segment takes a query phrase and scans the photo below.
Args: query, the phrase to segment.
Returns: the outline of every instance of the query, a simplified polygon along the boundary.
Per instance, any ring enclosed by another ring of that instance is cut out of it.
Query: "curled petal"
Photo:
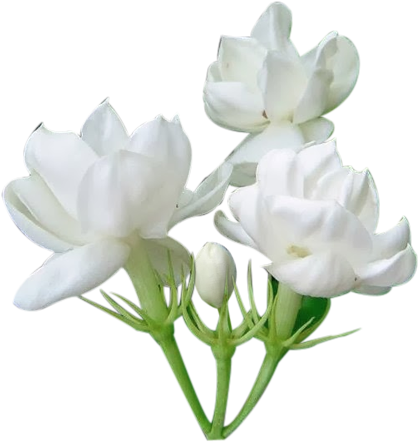
[[[161,239],[149,239],[144,242],[150,260],[153,267],[161,277],[164,283],[168,285],[167,277],[170,275],[169,258],[170,257],[173,268],[176,284],[179,284],[183,275],[187,276],[190,271],[190,267],[191,257],[189,252],[180,243],[169,237],[166,237]]]
[[[217,124],[231,130],[247,132],[258,132],[268,125],[268,121],[264,114],[264,104],[261,92],[252,90],[243,83],[235,82],[207,82],[204,89],[204,93],[205,109],[209,117]]]
[[[21,213],[25,214],[41,227],[67,243],[73,245],[83,245],[89,242],[96,240],[97,236],[89,235],[82,231],[80,223],[71,217],[63,208],[39,175],[35,174],[26,178],[16,180],[9,184],[8,194],[10,199],[12,193],[19,202],[15,207],[21,206]]]
[[[407,282],[414,274],[416,267],[416,256],[411,246],[408,244],[406,248],[390,258],[376,261],[369,264],[358,271],[358,274],[361,279],[363,285],[383,287],[390,287]]]
[[[386,294],[391,291],[392,287],[383,287],[364,285],[360,285],[354,290],[352,290],[356,293],[368,295],[373,295],[375,296],[382,295]]]
[[[227,163],[223,163],[220,167],[202,181],[194,192],[189,192],[187,196],[183,196],[183,201],[176,210],[173,215],[170,222],[170,228],[183,220],[191,217],[205,214],[210,212],[220,204],[229,185],[229,181],[233,168],[231,164]],[[187,198],[188,202],[183,202]]]
[[[25,281],[16,294],[14,302],[17,307],[26,310],[36,310],[44,308],[60,300],[73,296],[79,296],[97,286],[105,281],[124,265],[130,253],[130,248],[125,244],[113,239],[106,239],[55,256],[48,261]]]
[[[364,225],[370,233],[374,232],[378,223],[379,205],[377,190],[372,177],[369,171],[358,172],[349,167],[345,167],[338,170],[336,170],[322,177],[318,182],[315,197],[327,199],[335,199],[343,206],[356,215]]]
[[[330,63],[334,78],[330,88],[327,106],[325,111],[329,112],[341,104],[351,93],[357,81],[359,73],[359,57],[355,46],[347,37],[337,37],[337,52]]]
[[[257,246],[257,249],[267,256],[272,260],[283,254],[283,241],[285,234],[281,229],[281,227],[271,222],[271,217],[260,194],[257,185],[253,185],[239,189],[233,192],[229,199],[229,205],[232,213],[242,227],[245,232]]]
[[[410,229],[409,224],[406,218],[402,218],[398,224],[390,230],[380,234],[373,236],[373,252],[372,261],[390,258],[399,252],[405,249],[410,242]]]
[[[298,54],[292,43],[289,39],[291,31],[292,19],[291,11],[282,3],[276,2],[269,6],[265,12],[260,17],[252,31],[251,36],[255,38],[267,48],[270,50],[278,51],[285,54],[290,58],[294,58],[298,57]]]
[[[349,262],[341,255],[330,252],[326,252],[319,254],[315,254],[288,262],[282,263],[274,263],[266,267],[267,271],[278,280],[290,286],[296,292],[304,295],[327,298],[337,296],[349,292],[355,284],[356,280],[356,276]]]
[[[129,141],[129,137],[123,124],[120,118],[106,98],[93,112],[86,121],[83,126],[81,133],[82,138],[100,157],[122,149],[126,147]]]
[[[10,183],[4,190],[4,200],[7,208],[14,222],[21,232],[32,241],[44,248],[57,252],[63,252],[71,249],[73,245],[49,231],[43,226],[40,223],[22,201],[16,192],[15,185],[18,180]]]
[[[79,185],[84,175],[89,168],[98,158],[96,153],[79,137],[76,134],[68,132],[64,133],[51,132],[41,125],[30,137],[26,145],[25,152],[25,158],[27,166],[31,172],[35,172],[40,175],[64,208],[73,218],[77,219],[77,198]]]
[[[215,213],[214,221],[215,225],[218,231],[224,236],[236,242],[249,246],[253,248],[257,248],[254,242],[250,237],[244,230],[240,224],[241,223],[234,222],[228,219],[223,212],[219,211]]]

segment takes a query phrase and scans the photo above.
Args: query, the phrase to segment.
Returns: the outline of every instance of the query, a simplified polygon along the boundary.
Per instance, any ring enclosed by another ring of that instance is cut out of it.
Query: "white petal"
[[[333,75],[330,70],[322,69],[316,69],[310,77],[305,91],[299,103],[298,104],[294,114],[293,121],[296,125],[318,117],[324,113],[327,105],[330,86],[333,80]]]
[[[167,284],[167,277],[169,274],[169,263],[168,258],[169,254],[173,266],[174,276],[178,285],[181,281],[182,275],[187,276],[190,270],[191,257],[189,252],[180,243],[169,237],[161,239],[150,239],[143,242],[145,246],[153,267],[159,274],[162,278],[165,284]]]
[[[306,143],[314,142],[321,143],[327,140],[331,136],[334,131],[334,126],[332,122],[324,118],[320,117],[303,123],[299,125],[299,127],[302,133]]]
[[[278,122],[291,119],[296,108],[307,86],[307,79],[306,74],[300,61],[288,59],[284,55],[277,52],[269,52],[265,59],[263,66],[260,72],[259,83],[264,96],[265,110],[268,117],[271,121]]]
[[[342,163],[340,158],[336,149],[336,143],[334,139],[326,143],[320,144],[307,147],[298,154],[298,159],[302,167],[305,181],[305,197],[309,197],[313,195],[314,190],[320,178],[335,171],[338,171],[342,169]]]
[[[270,50],[275,50],[294,58],[298,57],[298,53],[289,39],[291,31],[292,19],[291,11],[283,4],[278,2],[270,5],[264,13],[260,17],[252,31],[251,36],[255,38]]]
[[[170,189],[163,188],[162,192],[168,191],[170,193],[177,195],[175,204],[176,204],[189,179],[193,160],[193,150],[191,141],[185,130],[181,121],[180,114],[175,114],[171,122],[161,115],[146,122],[140,126],[133,132],[128,150],[144,155],[154,161],[158,168],[158,172],[165,181],[170,184]]]
[[[390,230],[380,234],[373,236],[373,253],[372,260],[377,260],[389,258],[401,251],[405,249],[410,242],[410,229],[409,224],[406,218],[402,218],[398,224]]]
[[[390,258],[372,262],[357,272],[360,278],[361,278],[362,284],[367,285],[383,287],[388,287],[393,286],[407,282],[414,274],[416,267],[416,256],[411,246],[408,244],[406,248]]]
[[[22,213],[29,212],[33,221],[46,230],[67,243],[73,245],[83,245],[98,239],[97,237],[85,234],[82,230],[80,223],[70,216],[63,208],[43,180],[39,175],[35,174],[29,177],[13,181],[10,185],[10,190],[25,208]]]
[[[114,109],[109,103],[107,98],[103,103],[101,103],[93,113],[89,117],[86,121],[82,129],[81,134],[82,139],[100,156],[101,156],[115,152],[126,147],[129,137],[123,124],[120,118]]]
[[[292,149],[276,149],[267,153],[260,161],[257,171],[257,180],[260,191],[264,198],[273,195],[287,195],[297,197],[303,197],[304,192],[303,171],[297,155]]]
[[[205,214],[210,212],[220,204],[229,185],[229,181],[233,168],[231,164],[227,163],[223,163],[220,167],[213,172],[201,182],[187,203],[180,205],[174,213],[170,223],[170,228],[183,220],[191,217]]]
[[[340,255],[329,252],[323,252],[325,253],[312,255],[289,262],[283,264],[279,263],[273,263],[265,269],[279,281],[286,284],[296,292],[300,294],[316,297],[323,297],[327,298],[337,296],[349,292],[353,287],[356,280],[356,276],[348,261]]]
[[[141,226],[152,198],[158,198],[158,192],[164,181],[164,176],[156,172],[154,163],[142,155],[126,151],[120,151],[99,159],[87,172],[80,186],[79,201],[79,218],[84,228],[88,231],[94,231],[111,236],[122,237],[128,236],[132,231]],[[162,234],[164,237],[164,228]]]
[[[377,190],[371,175],[368,171],[357,172],[349,167],[344,167],[339,170],[335,170],[319,179],[315,195],[316,198],[331,199],[337,200],[341,204],[357,216],[371,234],[375,231],[378,222],[379,208]]]
[[[301,59],[308,76],[309,78],[317,68],[325,68],[328,66],[329,62],[336,54],[338,49],[337,44],[338,33],[334,31],[326,35],[321,42],[307,53],[302,56]]]
[[[337,54],[332,58],[331,63],[334,79],[331,85],[326,111],[329,112],[341,104],[350,94],[354,88],[358,78],[359,72],[359,58],[357,50],[353,43],[347,37],[337,37]]]
[[[219,211],[215,213],[214,221],[215,225],[218,231],[223,235],[231,240],[251,247],[256,249],[257,247],[254,242],[250,237],[244,230],[240,224],[232,221],[227,218],[223,212]]]
[[[218,59],[218,67],[222,80],[226,82],[239,82],[244,84],[254,91],[258,91],[257,75],[262,66],[267,51],[256,39],[241,37],[242,38],[228,37],[222,37],[219,48]]]
[[[268,124],[268,120],[264,115],[264,104],[261,92],[254,91],[249,88],[245,84],[237,82],[206,82],[204,92],[205,109],[209,117],[217,124],[231,130],[247,132],[256,132],[261,130]]]
[[[17,292],[14,302],[17,307],[26,310],[36,310],[44,308],[60,300],[73,296],[79,296],[96,287],[105,281],[124,265],[130,253],[130,247],[116,240],[106,239],[101,241],[78,248],[62,254],[53,259],[48,261],[38,270],[27,279]]]
[[[29,170],[37,172],[43,179],[65,209],[75,219],[77,215],[77,197],[79,185],[86,171],[98,158],[96,153],[79,137],[75,134],[70,132],[64,133],[51,132],[41,125],[31,136],[26,144],[25,153],[25,159]]]
[[[229,205],[232,213],[239,222],[245,232],[252,240],[257,245],[257,249],[268,257],[273,260],[285,253],[284,241],[286,240],[285,234],[282,230],[280,225],[272,223],[271,218],[262,199],[257,184],[239,189],[233,192],[229,199]]]
[[[281,125],[271,124],[262,132],[258,134],[252,134],[246,137],[234,150],[227,158],[228,162],[234,165],[244,163],[258,163],[263,156],[268,152],[274,149],[291,149],[297,152],[303,149],[304,144],[304,140],[298,126],[283,121]]]
[[[207,73],[207,81],[211,82],[215,82],[222,81],[221,73],[220,72],[218,61],[214,61],[209,67]]]
[[[183,121],[182,120],[180,114],[180,112],[176,112],[171,118],[170,121],[179,125],[184,129]]]
[[[39,223],[28,209],[22,202],[16,194],[14,188],[14,182],[12,182],[4,189],[4,198],[5,204],[14,222],[21,232],[32,241],[45,248],[57,252],[62,252],[72,248],[72,244],[69,243],[58,237],[39,224]]]

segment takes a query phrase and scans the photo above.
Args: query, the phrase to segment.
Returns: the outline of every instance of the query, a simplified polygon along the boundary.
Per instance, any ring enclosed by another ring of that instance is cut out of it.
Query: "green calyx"
[[[101,289],[101,294],[112,309],[104,306],[85,297],[79,297],[84,301],[118,319],[136,330],[150,333],[156,340],[161,341],[163,334],[172,333],[174,323],[181,315],[180,299],[184,298],[189,290],[193,291],[194,282],[190,280],[187,284],[187,277],[183,271],[181,290],[180,294],[176,281],[170,253],[168,251],[168,275],[160,275],[153,268],[141,240],[139,238],[136,242],[125,268],[134,286],[139,305],[123,296],[115,293],[108,294]],[[168,284],[169,300],[167,305],[164,290]]]

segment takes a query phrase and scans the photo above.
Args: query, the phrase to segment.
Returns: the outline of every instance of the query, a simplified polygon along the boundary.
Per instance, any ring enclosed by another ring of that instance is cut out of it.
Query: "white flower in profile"
[[[183,219],[210,211],[219,204],[227,187],[231,165],[215,171],[194,193],[184,189],[190,166],[191,156],[190,144],[177,117],[171,123],[160,117],[139,127],[129,136],[122,122],[106,99],[91,115],[84,124],[80,136],[71,132],[53,132],[40,125],[31,135],[26,145],[25,160],[31,176],[11,182],[4,191],[5,203],[17,227],[32,241],[54,252],[53,256],[20,287],[15,298],[15,304],[22,309],[33,310],[45,307],[64,298],[81,295],[102,283],[126,263],[133,247],[144,247],[153,267],[161,274],[168,274],[168,249],[178,279],[182,268],[188,268],[190,256],[185,248],[167,235],[169,228]]]
[[[205,109],[208,115],[214,122],[228,129],[251,133],[227,159],[235,168],[231,183],[238,186],[254,183],[256,165],[261,157],[271,149],[283,147],[300,151],[306,143],[325,141],[333,133],[333,123],[321,116],[337,107],[348,97],[355,85],[359,71],[359,57],[356,49],[350,40],[333,32],[327,35],[319,45],[301,57],[290,40],[292,16],[288,8],[283,3],[273,3],[262,15],[253,29],[250,37],[222,37],[219,48],[218,59],[209,67],[204,92]]]

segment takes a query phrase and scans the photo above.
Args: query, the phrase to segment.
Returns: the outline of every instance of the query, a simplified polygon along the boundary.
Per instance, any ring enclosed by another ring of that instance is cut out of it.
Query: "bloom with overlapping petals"
[[[385,294],[394,286],[406,282],[413,275],[416,265],[416,256],[410,244],[410,231],[408,221],[404,218],[392,230],[379,234],[375,233],[378,220],[378,200],[376,188],[369,171],[357,172],[349,167],[343,167],[336,151],[334,140],[324,144],[316,145],[297,153],[289,149],[274,150],[266,154],[259,163],[256,184],[236,191],[230,197],[230,207],[238,223],[228,220],[220,211],[215,218],[219,231],[229,238],[256,248],[273,262],[266,269],[274,277],[300,294],[321,297],[332,297],[352,291],[367,294]]]
[[[210,66],[204,90],[205,111],[214,122],[229,129],[251,133],[226,160],[235,166],[232,183],[238,186],[254,183],[256,165],[261,157],[269,150],[282,147],[301,150],[305,144],[314,141],[318,143],[325,141],[333,132],[333,124],[322,116],[337,107],[348,97],[355,85],[359,70],[359,60],[357,50],[350,40],[332,31],[319,45],[301,57],[289,38],[291,30],[291,11],[281,3],[274,3],[261,15],[249,38],[223,37],[220,43],[217,61]]]
[[[209,177],[207,185],[202,184],[195,193],[184,189],[190,166],[191,154],[190,144],[177,117],[171,123],[160,117],[139,127],[129,137],[122,122],[106,99],[85,122],[80,136],[70,132],[52,132],[41,125],[31,135],[25,148],[25,160],[30,173],[29,177],[13,181],[6,188],[4,194],[5,203],[16,225],[26,236],[38,244],[53,251],[54,255],[20,287],[15,298],[15,304],[24,309],[32,310],[45,307],[64,298],[80,295],[102,283],[126,263],[134,244],[142,237],[141,246],[145,248],[154,268],[161,274],[167,274],[167,250],[169,250],[174,269],[178,277],[182,267],[188,268],[190,255],[185,248],[167,235],[169,228],[182,219],[209,211],[219,203],[227,186],[231,167],[221,168]],[[184,203],[184,194],[188,194],[188,200]]]

